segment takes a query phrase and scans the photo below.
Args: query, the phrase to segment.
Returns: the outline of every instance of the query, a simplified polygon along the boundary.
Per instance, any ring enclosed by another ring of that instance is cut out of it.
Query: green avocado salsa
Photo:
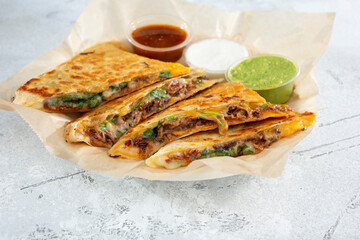
[[[260,56],[256,57],[252,57],[243,61],[242,61],[228,71],[227,76],[230,81],[240,81],[246,86],[256,91],[268,101],[272,103],[285,103],[289,98],[293,89],[293,81],[288,82],[290,84],[286,84],[289,80],[293,79],[297,72],[297,69],[294,63],[282,57],[274,56]]]

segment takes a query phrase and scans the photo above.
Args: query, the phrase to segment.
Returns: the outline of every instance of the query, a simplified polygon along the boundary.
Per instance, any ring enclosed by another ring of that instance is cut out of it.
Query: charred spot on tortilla
[[[95,51],[91,51],[89,52],[83,52],[79,54],[81,55],[86,55],[95,53]]]

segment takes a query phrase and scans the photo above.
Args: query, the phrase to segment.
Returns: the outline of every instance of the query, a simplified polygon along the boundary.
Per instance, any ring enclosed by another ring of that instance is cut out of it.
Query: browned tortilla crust
[[[107,42],[95,45],[74,57],[66,62],[61,64],[55,69],[30,80],[19,88],[16,92],[14,103],[36,108],[41,110],[63,112],[60,110],[54,110],[44,109],[43,103],[45,99],[58,96],[71,95],[78,93],[99,93],[108,90],[111,85],[128,82],[129,84],[124,94],[118,93],[115,97],[111,96],[104,99],[107,101],[119,97],[166,78],[159,76],[161,72],[170,72],[169,77],[179,76],[188,73],[189,69],[177,63],[169,63],[143,57],[137,55],[123,50],[118,42]],[[89,110],[85,108],[79,109],[74,108],[74,112]],[[130,85],[132,81],[138,84]]]

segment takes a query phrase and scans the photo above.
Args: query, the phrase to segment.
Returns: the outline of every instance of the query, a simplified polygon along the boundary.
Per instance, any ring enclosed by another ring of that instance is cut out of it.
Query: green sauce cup
[[[227,81],[240,81],[246,86],[256,91],[269,102],[275,104],[280,104],[288,101],[293,91],[294,85],[294,80],[299,76],[300,72],[298,65],[288,58],[283,56],[275,55],[261,55],[257,56],[251,56],[237,61],[230,66],[225,74]],[[281,81],[277,81],[277,79],[282,77]],[[283,76],[281,76],[281,71],[283,72]],[[250,77],[254,77],[253,81]],[[250,60],[252,62],[249,66]],[[255,61],[259,61],[256,64]],[[250,66],[250,68],[245,68]]]

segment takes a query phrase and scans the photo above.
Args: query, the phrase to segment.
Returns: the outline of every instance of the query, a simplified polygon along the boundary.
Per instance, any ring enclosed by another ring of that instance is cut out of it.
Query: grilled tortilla
[[[295,113],[287,105],[275,105],[269,103],[253,90],[247,88],[239,82],[227,82],[218,84],[211,88],[202,92],[196,96],[178,103],[159,113],[151,117],[128,131],[108,152],[110,156],[120,156],[133,159],[146,159],[157,151],[163,146],[177,139],[199,132],[219,128],[220,134],[224,134],[228,130],[228,126],[253,121],[257,121],[271,117],[286,117]]]
[[[19,104],[50,112],[83,112],[88,111],[107,101],[123,96],[154,83],[169,78],[189,73],[189,69],[177,63],[168,63],[139,56],[122,50],[120,44],[116,42],[107,42],[95,45],[74,57],[70,60],[60,65],[55,69],[30,80],[22,86],[17,89],[13,103]]]
[[[210,87],[219,82],[223,81],[223,79],[213,80],[209,80],[203,79],[204,69],[192,69],[189,75],[174,78],[158,83],[152,85],[127,96],[113,100],[87,113],[81,117],[66,125],[65,130],[65,138],[67,142],[84,142],[92,146],[105,147],[110,147],[127,131],[141,122],[148,117],[170,106],[179,101],[189,97],[200,91]]]
[[[227,134],[222,136],[213,131],[195,134],[173,142],[165,146],[152,156],[145,161],[146,165],[153,168],[161,168],[174,169],[182,166],[186,166],[194,160],[222,156],[226,156],[237,157],[242,155],[255,154],[260,152],[265,148],[269,146],[274,142],[280,139],[288,136],[298,131],[303,130],[312,125],[316,114],[307,112],[287,118],[273,119],[268,119],[258,122],[244,124],[230,128]]]

